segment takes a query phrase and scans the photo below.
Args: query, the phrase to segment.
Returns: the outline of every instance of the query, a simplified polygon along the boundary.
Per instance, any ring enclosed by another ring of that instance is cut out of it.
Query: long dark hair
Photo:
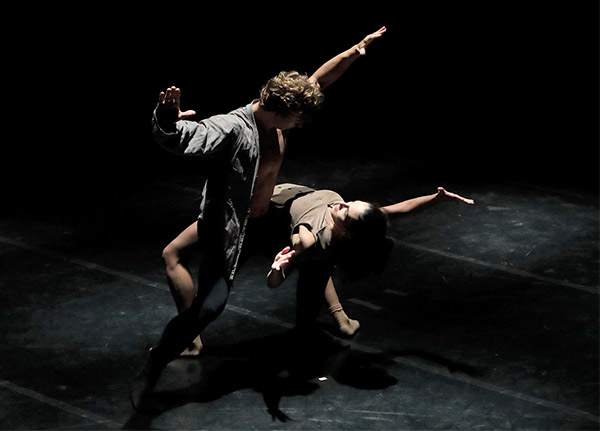
[[[387,235],[387,217],[377,204],[368,202],[368,206],[357,219],[353,220],[346,228],[348,235],[337,246],[338,265],[342,270],[346,279],[354,280],[362,277],[372,272],[380,272],[386,264],[394,242]]]

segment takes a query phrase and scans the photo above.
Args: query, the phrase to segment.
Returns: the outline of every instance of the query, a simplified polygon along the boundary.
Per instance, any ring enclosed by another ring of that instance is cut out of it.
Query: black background
[[[11,13],[16,25],[4,30],[5,56],[4,100],[8,112],[3,121],[3,187],[13,206],[46,205],[110,193],[142,179],[182,168],[181,162],[153,143],[149,122],[159,92],[171,84],[182,88],[182,108],[197,110],[197,119],[230,111],[253,100],[264,82],[281,70],[297,70],[309,74],[334,55],[360,41],[367,34],[385,25],[388,29],[336,84],[326,90],[325,108],[311,124],[292,133],[288,157],[324,158],[349,157],[378,159],[403,158],[439,176],[471,182],[512,180],[598,191],[598,11],[596,2],[406,2],[381,6],[376,2],[356,6],[292,5],[287,3],[251,5],[195,3],[174,3],[136,9],[117,5],[43,6]]]

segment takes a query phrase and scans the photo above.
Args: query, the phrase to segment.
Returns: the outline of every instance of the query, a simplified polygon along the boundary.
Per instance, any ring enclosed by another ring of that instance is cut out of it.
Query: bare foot
[[[184,350],[181,354],[181,356],[198,356],[203,347],[203,345],[200,336],[197,336],[190,346]]]
[[[335,305],[330,307],[330,311],[332,316],[338,325],[338,328],[343,335],[348,336],[352,336],[358,331],[360,327],[360,323],[356,320],[350,319],[345,313],[340,303]]]
[[[356,320],[351,319],[347,317],[338,320],[339,329],[342,334],[346,336],[353,336],[357,332],[360,327],[360,323]]]

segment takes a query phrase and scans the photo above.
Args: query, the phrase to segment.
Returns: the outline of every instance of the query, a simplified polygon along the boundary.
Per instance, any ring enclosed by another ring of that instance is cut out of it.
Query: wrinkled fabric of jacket
[[[215,229],[221,232],[217,236],[224,261],[224,278],[230,282],[234,279],[241,251],[250,208],[250,202],[257,173],[260,156],[259,135],[252,108],[252,103],[226,114],[216,115],[198,122],[182,120],[176,122],[174,131],[165,131],[159,126],[155,109],[152,122],[154,139],[164,148],[174,154],[204,157],[213,168],[208,170],[201,186],[200,211],[198,217],[214,235]]]

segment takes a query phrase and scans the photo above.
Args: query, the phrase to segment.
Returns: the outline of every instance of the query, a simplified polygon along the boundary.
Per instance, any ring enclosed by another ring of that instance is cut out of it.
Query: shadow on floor
[[[282,397],[310,395],[319,388],[317,378],[326,376],[341,384],[363,389],[383,389],[396,384],[398,380],[387,371],[394,363],[385,356],[358,351],[317,329],[306,332],[293,330],[283,333],[230,345],[206,347],[199,357],[180,358],[169,365],[156,388],[156,398],[166,411],[191,403],[208,403],[232,392],[249,388],[261,393],[267,409],[273,420],[287,421],[291,419],[278,408]],[[124,426],[128,429],[147,429],[154,416],[134,414]]]
[[[307,396],[318,390],[320,386],[317,379],[324,376],[340,384],[363,390],[381,390],[397,384],[398,380],[388,370],[397,365],[391,358],[398,356],[412,356],[434,362],[449,369],[468,373],[472,370],[462,365],[449,362],[444,358],[419,351],[399,351],[377,354],[360,351],[337,339],[321,329],[316,329],[305,332],[295,330],[234,344],[205,347],[200,357],[183,357],[171,363],[163,373],[156,389],[156,398],[163,408],[162,413],[192,403],[209,403],[233,392],[249,388],[261,393],[267,410],[273,421],[287,422],[292,419],[278,408],[282,397]],[[155,415],[145,415],[134,413],[125,424],[124,429],[148,429]]]

